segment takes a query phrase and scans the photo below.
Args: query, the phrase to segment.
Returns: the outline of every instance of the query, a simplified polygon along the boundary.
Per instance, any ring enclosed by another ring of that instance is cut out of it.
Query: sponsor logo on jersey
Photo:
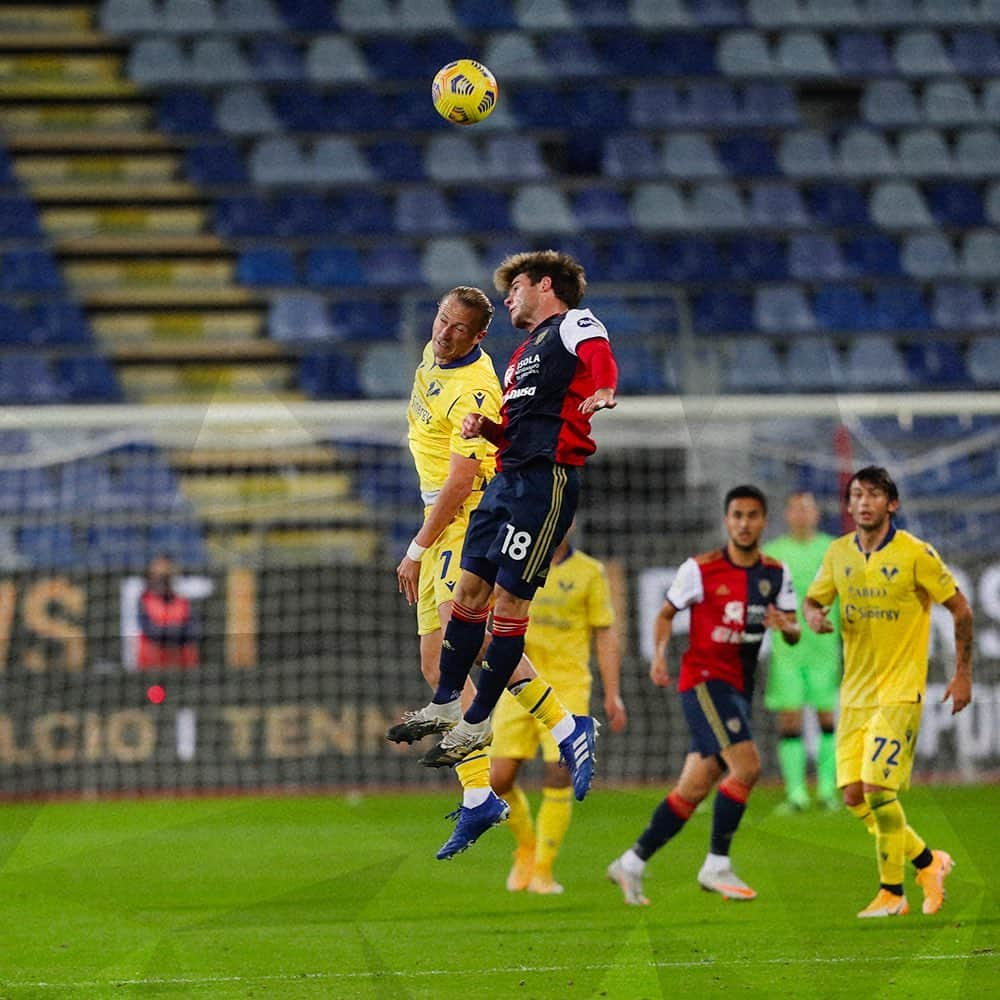
[[[528,386],[509,390],[504,396],[503,403],[523,397],[532,397],[536,394],[537,386]]]
[[[730,601],[725,604],[723,615],[723,622],[725,625],[738,626],[743,626],[745,619],[745,609],[743,603],[739,601]]]
[[[485,399],[485,393],[479,392],[474,392],[473,395],[474,400],[477,407],[481,407]]]

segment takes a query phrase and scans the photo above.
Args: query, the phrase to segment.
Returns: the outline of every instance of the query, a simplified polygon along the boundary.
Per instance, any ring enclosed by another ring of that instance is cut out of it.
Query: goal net
[[[6,796],[443,785],[451,776],[419,767],[414,749],[389,744],[383,734],[403,709],[426,702],[413,614],[397,591],[394,567],[419,524],[421,507],[405,441],[405,402],[27,409],[6,411],[0,435],[0,784]],[[629,399],[594,422],[600,450],[586,468],[576,543],[609,565],[623,642],[623,693],[630,715],[625,733],[603,735],[599,777],[610,782],[663,781],[675,773],[688,743],[675,692],[653,689],[647,678],[651,622],[673,571],[685,557],[721,543],[721,495],[739,481],[761,485],[772,501],[771,535],[780,533],[782,500],[792,489],[811,488],[820,499],[827,531],[842,531],[840,494],[843,470],[872,462],[888,466],[901,486],[903,524],[934,543],[956,571],[977,615],[975,703],[958,717],[939,703],[951,666],[949,615],[934,617],[929,691],[916,766],[920,777],[979,779],[1000,762],[1000,396],[686,397]],[[152,558],[165,555],[176,563],[176,588],[189,604],[192,656],[185,666],[148,666],[142,652],[144,576]],[[757,704],[755,722],[767,771],[775,774],[774,722]]]

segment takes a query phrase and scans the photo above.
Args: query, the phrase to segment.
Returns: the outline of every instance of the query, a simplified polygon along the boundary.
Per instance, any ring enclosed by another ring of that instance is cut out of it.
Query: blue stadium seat
[[[363,52],[368,65],[375,75],[383,79],[405,80],[420,76],[423,63],[416,42],[398,36],[388,35],[368,37],[363,44]]]
[[[600,59],[608,66],[612,76],[634,76],[651,77],[660,73],[663,65],[662,57],[648,37],[630,30],[618,28],[614,31],[603,33],[596,38],[597,51]],[[580,10],[575,11],[579,19]],[[675,72],[682,72],[674,66]]]
[[[993,176],[1000,161],[1000,137],[995,130],[984,128],[963,130],[958,136],[955,146],[954,157],[955,171],[959,176],[982,179]]]
[[[965,30],[956,30],[952,35],[951,52],[951,60],[959,74],[975,77],[995,76],[1000,74],[1000,44],[995,33],[988,30]]]
[[[926,188],[927,203],[933,217],[939,224],[967,227],[979,226],[986,223],[982,200],[974,185],[955,181],[943,181],[928,184]]]
[[[905,274],[923,280],[954,277],[957,271],[957,261],[954,249],[948,237],[940,231],[935,230],[927,232],[919,232],[904,236],[900,260]]]
[[[186,177],[194,183],[202,186],[247,184],[248,178],[243,157],[231,143],[222,142],[195,145],[187,150],[184,160],[184,172]]]
[[[754,295],[754,325],[756,329],[767,333],[783,335],[808,332],[815,329],[816,321],[804,290],[799,284],[765,286],[756,289]]]
[[[746,23],[743,0],[698,0],[698,3],[688,3],[689,12],[695,21],[705,26],[714,28],[737,27]]]
[[[17,549],[31,567],[42,569],[69,569],[83,562],[76,543],[73,530],[69,525],[55,524],[21,526],[17,532]]]
[[[725,353],[726,363],[723,371],[722,384],[725,391],[739,393],[782,392],[787,390],[788,384],[785,368],[770,339],[752,336],[731,344]]]
[[[756,30],[746,30],[725,33],[719,40],[717,56],[719,68],[725,76],[734,78],[745,77],[766,77],[775,75],[776,69],[766,37]]]
[[[811,220],[799,190],[791,184],[775,182],[755,185],[751,192],[749,207],[749,217],[751,224],[763,228],[795,228],[809,225]]]
[[[710,138],[701,133],[678,132],[669,135],[663,140],[662,171],[669,176],[687,179],[725,177],[725,171],[716,154],[714,146]]]
[[[745,293],[726,290],[707,290],[696,295],[693,300],[693,324],[696,331],[707,333],[739,333],[754,330],[754,325],[751,298]]]
[[[889,127],[908,126],[923,123],[923,114],[917,103],[911,88],[906,81],[897,79],[871,81],[865,88],[861,103],[862,119],[874,125]]]
[[[630,125],[642,128],[661,128],[689,124],[691,120],[689,102],[676,85],[664,83],[652,83],[630,88],[627,93],[627,118]]]
[[[395,204],[395,226],[400,232],[418,234],[451,232],[456,230],[460,221],[455,216],[444,193],[437,187],[424,185],[400,189],[397,193]]]
[[[572,197],[573,212],[579,225],[586,231],[621,230],[630,228],[631,223],[628,205],[624,194],[617,190],[593,186],[577,192]]]
[[[300,360],[298,381],[300,388],[311,398],[316,399],[361,398],[361,390],[355,366],[351,358],[343,353],[327,349],[320,352],[305,354]]]
[[[130,49],[127,59],[127,73],[130,80],[141,86],[153,87],[173,85],[183,85],[190,82],[190,64],[186,54],[177,40],[157,35],[137,39]]]
[[[689,28],[695,21],[683,0],[629,0],[629,14],[631,22],[643,28],[659,31],[667,29]]]
[[[15,293],[56,292],[63,288],[63,280],[57,264],[50,252],[45,250],[14,247],[6,252],[0,265],[0,290]]]
[[[401,327],[400,310],[398,304],[382,301],[349,300],[342,302],[336,302],[331,306],[330,315],[338,339],[355,341],[396,340],[400,338]]]
[[[93,338],[89,324],[81,308],[74,302],[63,299],[46,297],[43,301],[37,303],[27,312],[27,318],[30,329],[29,338],[31,343],[42,346],[55,345],[84,345],[92,343]]]
[[[727,247],[728,270],[731,277],[738,281],[752,282],[763,281],[781,281],[789,276],[785,246],[780,240],[755,235],[733,239]]]
[[[42,233],[35,204],[30,198],[16,195],[11,197],[0,198],[0,239],[7,240],[40,238]]]
[[[900,172],[912,177],[951,176],[954,172],[954,166],[949,148],[941,131],[936,129],[922,128],[904,131],[899,138],[897,149],[897,156]]]
[[[367,154],[372,168],[380,179],[390,181],[421,181],[427,179],[419,150],[414,143],[404,139],[385,139],[374,143],[368,147]]]
[[[749,223],[748,214],[740,190],[731,182],[706,182],[696,186],[692,195],[690,205],[690,217],[698,228],[713,230],[718,229],[737,229],[746,227]]]
[[[115,35],[142,34],[152,34],[158,32],[162,26],[160,12],[154,4],[153,0],[102,0],[99,10],[98,22],[102,31]]]
[[[884,181],[874,186],[869,199],[871,217],[878,227],[888,229],[899,229],[926,228],[932,225],[932,218],[922,193],[914,183],[906,180]]]
[[[284,26],[281,18],[270,0],[221,0],[218,11],[219,23],[223,31],[239,34],[264,33],[275,33],[281,31]]]
[[[151,554],[146,530],[137,526],[98,522],[88,531],[87,546],[87,565],[120,570],[139,570],[144,568]]]
[[[38,354],[25,352],[18,354],[7,354],[0,356],[0,402],[12,404],[50,404],[64,401],[70,397],[66,389],[55,376],[44,357]]]
[[[966,356],[966,366],[969,374],[976,386],[981,387],[1000,387],[1000,336],[993,334],[975,337],[970,344]]]
[[[79,510],[114,510],[128,509],[119,505],[111,475],[106,465],[98,460],[90,459],[65,462],[58,470],[58,508],[63,511],[72,512]]]
[[[554,92],[554,112],[541,125],[560,120],[559,111],[560,105],[566,121],[572,128],[579,129],[619,130],[630,121],[624,93],[601,82],[576,85],[567,93]],[[532,93],[524,95],[527,103],[533,104],[536,99]],[[550,100],[546,96],[545,105]]]
[[[274,296],[270,302],[267,325],[269,338],[277,341],[293,343],[304,341],[331,340],[335,338],[335,327],[327,313],[324,299],[317,295],[296,292]]]
[[[215,114],[217,122],[222,131],[232,135],[249,136],[271,133],[279,129],[280,123],[267,96],[255,86],[242,86],[226,90],[217,101]]]
[[[662,275],[668,281],[677,283],[696,282],[711,282],[724,279],[726,275],[714,242],[702,237],[692,236],[671,240],[667,243],[662,265]]]
[[[598,264],[598,252],[594,242],[586,236],[562,235],[551,241],[552,248],[569,254],[583,266],[587,274],[591,275],[601,273],[601,268]],[[498,263],[504,256],[513,251],[509,250],[500,256],[488,256],[487,259],[494,260]],[[523,249],[519,245],[516,250]]]
[[[845,388],[847,384],[843,366],[835,345],[829,338],[809,337],[797,337],[790,341],[785,361],[785,368],[788,388],[793,391],[812,392],[834,391]]]
[[[106,358],[99,354],[67,356],[56,360],[56,370],[60,383],[67,393],[70,401],[77,403],[100,402],[120,402],[122,398],[122,391],[113,367]]]
[[[552,127],[553,123],[567,120],[567,102],[576,95],[572,92],[566,93],[539,85],[520,92],[515,91],[502,97],[502,101],[512,106],[517,120],[527,127],[536,128]],[[605,127],[621,127],[621,119]],[[607,88],[601,88],[601,93],[605,92]]]
[[[818,326],[822,329],[833,332],[862,332],[872,329],[874,325],[870,303],[862,290],[852,285],[831,284],[821,286],[814,295],[813,308]]]
[[[455,191],[452,197],[452,204],[460,229],[467,231],[503,231],[511,229],[511,223],[507,196],[502,192],[480,188],[462,188]]]
[[[541,180],[549,176],[550,171],[544,160],[538,141],[533,136],[521,135],[498,135],[487,138],[483,148],[483,166],[485,177],[496,180]]]
[[[376,286],[408,286],[420,283],[420,260],[413,248],[401,245],[376,246],[367,252],[365,260],[365,272],[369,284]]]
[[[890,77],[896,75],[894,66],[882,35],[872,31],[853,31],[841,33],[837,36],[836,49],[836,61],[842,76],[859,77],[866,80],[875,77]]]
[[[849,385],[862,391],[876,389],[905,390],[913,387],[912,379],[895,344],[888,336],[869,334],[852,340],[848,346],[845,358],[845,372]]]
[[[305,266],[305,280],[308,287],[321,288],[347,286],[360,286],[366,284],[366,273],[359,254],[354,248],[346,246],[326,246],[314,248],[307,256]]]
[[[828,233],[804,233],[791,235],[789,242],[789,270],[793,277],[806,280],[836,280],[846,276],[847,268],[837,240]]]
[[[560,187],[535,184],[522,186],[512,194],[510,208],[511,220],[515,228],[534,233],[575,233],[580,229],[568,197]]]
[[[622,26],[622,14],[620,0],[574,0],[572,7],[574,17],[577,23],[586,28],[615,28],[626,33]]]
[[[768,177],[777,175],[779,171],[771,144],[764,137],[753,135],[736,135],[720,139],[717,145],[720,161],[728,172],[735,177]]]
[[[888,331],[903,330],[924,330],[933,326],[920,288],[912,285],[898,284],[900,285],[880,285],[875,289],[872,308],[873,324],[876,329]]]
[[[173,520],[155,523],[149,527],[148,548],[151,553],[164,553],[169,555],[182,567],[186,570],[207,565],[208,559],[204,540],[200,527],[194,522],[187,520]]]
[[[461,236],[443,236],[427,240],[420,251],[420,274],[425,282],[436,291],[443,291],[461,284],[469,284],[482,287],[490,283],[491,274],[487,271],[476,248],[469,239]]]
[[[518,31],[502,31],[491,34],[487,39],[482,55],[482,59],[500,79],[505,81],[546,80],[551,76],[548,63],[541,53],[538,44],[531,35]]]
[[[377,192],[358,189],[334,199],[330,207],[337,221],[336,230],[357,234],[388,233],[394,231],[393,210],[386,198]]]
[[[342,93],[330,99],[306,86],[292,86],[284,88],[273,96],[274,105],[277,116],[285,128],[293,132],[320,132],[330,129],[342,129],[347,130],[355,127],[350,119],[339,114],[340,107],[336,102],[345,100]],[[372,91],[366,100],[377,102],[381,99]],[[348,106],[344,116],[350,110]]]
[[[278,0],[283,19],[290,29],[297,32],[312,32],[329,31],[338,27],[333,15],[333,6],[326,0]]]
[[[212,0],[163,0],[161,5],[162,13],[162,27],[164,31],[179,34],[193,34],[216,31],[220,26]]]
[[[280,286],[290,286],[295,284],[297,280],[295,260],[291,252],[283,246],[254,247],[242,251],[237,260],[235,275],[240,284],[257,287]]]
[[[832,228],[867,228],[871,226],[868,204],[862,189],[856,185],[839,183],[819,183],[806,190],[806,203],[815,223]]]
[[[872,232],[853,237],[845,242],[844,252],[847,265],[852,272],[860,276],[885,277],[901,275],[902,271],[898,245],[890,236]]]
[[[604,176],[617,179],[636,179],[657,177],[663,173],[659,155],[651,137],[644,133],[628,133],[604,137],[601,161],[601,171]]]
[[[343,86],[349,84],[364,84],[372,78],[373,74],[360,46],[354,38],[343,34],[331,33],[314,37],[310,43],[305,57],[303,71],[304,77],[322,86]]]
[[[899,73],[904,76],[923,78],[933,76],[954,74],[955,69],[937,32],[932,30],[920,29],[904,29],[895,35],[893,50],[893,59]]]
[[[267,237],[273,234],[276,227],[276,221],[271,204],[259,196],[241,195],[220,198],[215,204],[213,228],[220,236],[232,238],[251,237]]]
[[[799,125],[800,117],[796,100],[792,91],[786,83],[774,81],[750,81],[743,87],[742,112],[742,121],[738,123],[744,126],[778,126],[789,127]]]
[[[281,237],[304,237],[330,235],[336,231],[341,222],[328,201],[320,194],[313,192],[291,192],[278,198],[274,204],[275,232]]]
[[[184,83],[192,81],[203,87],[248,83],[254,79],[254,74],[249,62],[235,39],[223,36],[207,36],[196,38],[192,44],[189,71]]]
[[[836,176],[839,172],[828,136],[824,131],[813,129],[806,129],[786,132],[779,141],[778,154],[778,161],[783,172],[790,177],[803,178]]]
[[[1000,235],[992,229],[981,229],[966,232],[963,237],[960,255],[960,269],[962,274],[968,278],[983,280],[1000,279]]]
[[[552,73],[556,78],[601,77],[607,75],[608,69],[585,35],[571,32],[549,35],[542,43],[545,59]]]
[[[0,345],[30,345],[34,342],[32,326],[27,317],[14,304],[0,303]]]
[[[249,59],[254,78],[263,83],[294,83],[303,82],[306,78],[306,67],[302,52],[288,39],[278,36],[253,39],[250,43]]]
[[[745,126],[744,111],[740,106],[736,90],[728,82],[712,80],[693,80],[689,86],[687,115],[689,123],[696,126]]]
[[[957,283],[947,283],[934,286],[932,294],[931,314],[934,325],[939,328],[965,330],[986,329],[992,326],[994,321],[988,309],[981,289],[977,285]]]
[[[658,42],[654,42],[658,66],[657,73],[662,74],[665,67],[668,73],[689,77],[710,76],[718,75],[715,46],[710,36],[700,33],[679,33],[668,32],[659,36]]]
[[[669,390],[663,374],[662,365],[648,345],[632,343],[620,343],[616,346],[615,354],[618,365],[619,376],[618,391],[623,394],[663,394]]]
[[[339,135],[324,135],[315,142],[312,155],[311,162],[307,162],[305,173],[309,181],[320,185],[353,184],[371,184],[376,178],[365,152],[353,138]]]
[[[919,386],[937,389],[957,389],[968,385],[970,381],[960,351],[954,343],[935,341],[923,341],[907,345],[904,352],[905,362],[913,380]]]
[[[486,5],[479,0],[456,0],[455,11],[458,21],[466,27],[486,31],[517,28],[517,22],[509,0],[492,0]]]
[[[599,272],[610,282],[656,281],[666,277],[670,280],[674,280],[670,275],[662,246],[657,242],[639,237],[631,237],[617,240],[607,248],[606,262]]]
[[[924,88],[922,105],[924,116],[929,123],[944,126],[957,126],[969,124],[979,124],[985,116],[989,120],[989,113],[982,114],[971,89],[963,79],[944,79],[929,81]],[[984,92],[984,111],[986,111],[987,100]]]

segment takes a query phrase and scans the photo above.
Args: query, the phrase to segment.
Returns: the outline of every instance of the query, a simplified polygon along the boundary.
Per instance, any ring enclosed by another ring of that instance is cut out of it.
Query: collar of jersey
[[[896,533],[896,527],[894,523],[890,521],[890,528],[882,542],[877,547],[873,552],[877,552],[886,547],[893,538]],[[861,548],[858,538],[857,532],[855,532],[854,539],[854,543],[860,552],[867,557],[870,553],[866,553]]]
[[[472,363],[479,359],[482,354],[481,347],[477,344],[468,354],[452,362],[441,364],[435,363],[435,366],[443,370],[447,370],[459,368]]]

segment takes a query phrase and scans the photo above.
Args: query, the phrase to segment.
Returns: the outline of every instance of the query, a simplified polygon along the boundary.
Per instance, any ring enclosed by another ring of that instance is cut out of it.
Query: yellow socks
[[[536,838],[529,801],[521,786],[515,784],[504,797],[510,808],[510,813],[506,825],[516,840],[518,852],[533,853],[535,849]]]
[[[572,787],[557,788],[543,787],[542,799],[537,818],[537,843],[535,857],[535,876],[551,877],[552,867],[561,847],[570,823],[573,805]]]
[[[511,692],[521,706],[550,730],[570,714],[549,685],[539,676],[516,686],[516,691],[512,689]]]
[[[865,800],[870,808],[876,831],[877,855],[880,881],[883,886],[902,886],[903,878],[906,817],[895,790],[882,790],[865,794]]]
[[[454,770],[459,779],[464,790],[490,788],[490,765],[488,753],[485,749],[470,753],[461,762],[454,766]]]
[[[926,848],[926,843],[911,826],[906,825],[904,832],[904,845],[903,850],[906,858],[911,861],[920,856]],[[855,806],[848,806],[849,810],[860,820],[864,823],[868,832],[873,836],[877,835],[875,820],[867,801]]]

